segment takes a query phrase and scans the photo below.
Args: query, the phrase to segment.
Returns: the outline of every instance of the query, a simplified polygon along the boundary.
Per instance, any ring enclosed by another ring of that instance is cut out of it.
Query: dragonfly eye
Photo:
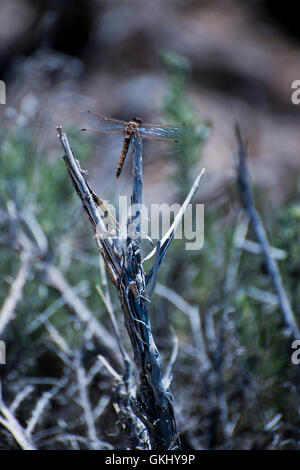
[[[136,123],[140,126],[141,126],[142,122],[142,121],[139,117],[135,117],[130,120]]]

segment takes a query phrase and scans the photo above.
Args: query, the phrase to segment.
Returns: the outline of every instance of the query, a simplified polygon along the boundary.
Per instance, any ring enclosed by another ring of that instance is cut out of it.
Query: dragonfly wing
[[[140,127],[139,129],[139,133],[143,136],[147,138],[149,135],[149,137],[153,136],[153,137],[173,139],[180,137],[183,133],[187,131],[188,127],[187,125],[183,124],[174,124],[174,125],[158,127],[152,126],[154,127]]]
[[[101,132],[108,132],[108,133],[113,131],[117,133],[119,130],[120,134],[126,126],[126,122],[111,119],[91,111],[82,112],[82,116],[85,122],[92,128]]]
[[[113,134],[120,135],[121,133],[121,131],[117,129],[112,130],[108,129],[102,130],[91,127],[89,128],[82,128],[81,131],[90,131],[102,133],[107,134]]]

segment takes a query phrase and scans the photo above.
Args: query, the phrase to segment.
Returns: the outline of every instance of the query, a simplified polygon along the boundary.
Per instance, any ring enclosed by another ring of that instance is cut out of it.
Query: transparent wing
[[[82,128],[81,131],[91,131],[103,133],[108,134],[115,134],[120,135],[122,132],[122,130],[116,129],[110,130],[112,129],[98,129],[91,127],[87,128]]]
[[[101,132],[114,133],[120,133],[123,131],[127,124],[125,121],[117,120],[109,118],[100,114],[95,113],[91,111],[86,111],[82,113],[83,120],[90,126],[91,130],[96,130]]]
[[[178,138],[187,131],[188,127],[185,123],[176,124],[157,126],[146,125],[139,128],[138,131],[144,138],[150,137],[148,138],[154,137],[164,139],[162,138],[170,139],[174,139]]]

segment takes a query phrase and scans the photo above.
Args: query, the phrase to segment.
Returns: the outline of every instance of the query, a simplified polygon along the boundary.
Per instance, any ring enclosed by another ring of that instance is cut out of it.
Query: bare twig
[[[99,345],[103,347],[112,358],[115,364],[120,365],[120,358],[116,351],[118,347],[115,338],[111,335],[107,329],[103,327],[93,315],[66,280],[58,268],[46,262],[44,266],[44,272],[46,276],[46,281],[57,290],[58,290],[68,305],[75,313],[81,321],[89,325],[93,334],[97,337]]]
[[[65,298],[61,296],[49,305],[43,312],[39,313],[35,319],[30,323],[26,329],[26,333],[30,334],[42,325],[46,323],[52,315],[53,315],[62,307],[67,303]],[[74,295],[78,296],[82,295],[87,288],[85,284],[84,287],[81,282],[78,286],[74,286],[73,289]]]
[[[88,433],[88,437],[91,442],[93,448],[97,449],[101,449],[100,441],[98,440],[92,407],[90,402],[85,371],[83,367],[81,362],[80,353],[78,353],[76,357],[76,370],[80,401],[80,405],[82,406],[84,414],[84,418],[87,428]]]
[[[31,394],[33,392],[34,388],[32,385],[26,385],[16,396],[13,401],[9,408],[12,413],[16,413],[15,412],[23,401],[25,400],[27,396]]]
[[[298,326],[288,298],[283,285],[279,269],[275,260],[272,255],[268,239],[261,219],[254,205],[249,179],[247,163],[247,152],[244,144],[239,126],[237,124],[236,129],[236,133],[238,144],[237,164],[238,182],[238,186],[242,203],[249,217],[251,225],[255,234],[257,241],[261,247],[263,257],[272,281],[274,289],[278,297],[280,309],[281,311],[284,323],[291,331],[291,332],[295,339],[300,337],[300,331]]]
[[[155,259],[154,261],[153,270],[152,279],[148,293],[148,296],[150,302],[156,285],[160,259],[160,249],[161,245],[160,240],[157,242],[156,249]]]
[[[53,341],[57,345],[59,350],[60,350],[65,354],[69,356],[71,352],[69,347],[67,343],[64,338],[63,338],[55,327],[48,321],[46,323],[45,321],[45,326],[49,334],[49,335]]]
[[[106,395],[103,395],[100,399],[98,403],[95,407],[93,412],[95,421],[101,416],[106,408],[110,401],[110,397]]]
[[[160,254],[159,258],[158,269],[162,262],[173,238],[176,230],[188,206],[199,188],[202,177],[205,171],[204,167],[201,172],[197,177],[188,195],[174,219],[174,220],[169,229],[160,241]],[[144,262],[152,258],[156,253],[156,247],[144,258],[143,262]],[[152,267],[148,273],[146,277],[146,284],[149,283],[153,275],[154,267]]]
[[[106,358],[101,355],[98,355],[98,358],[109,373],[113,378],[115,380],[118,382],[122,382],[122,378],[120,374],[118,374],[115,370],[109,363],[106,359]]]
[[[102,299],[109,315],[114,331],[117,340],[118,346],[124,362],[124,377],[125,385],[128,387],[131,376],[131,364],[130,359],[124,347],[117,322],[114,312],[108,286],[106,273],[105,271],[103,258],[99,257],[99,262],[101,277],[102,282],[104,291],[98,286],[97,287],[98,292]]]
[[[158,283],[156,287],[156,293],[161,296],[165,298],[170,302],[183,313],[188,317],[192,334],[194,346],[197,350],[197,357],[202,368],[205,370],[209,369],[210,365],[210,362],[206,352],[203,334],[202,332],[198,308],[190,305],[177,293],[173,290],[159,283]]]
[[[259,255],[263,253],[262,249],[260,245],[250,240],[245,240],[237,247],[245,251],[247,251],[254,254],[258,254]],[[287,254],[284,250],[278,249],[270,246],[270,256],[275,259],[280,260],[286,259]]]
[[[16,307],[18,303],[22,298],[23,293],[23,289],[29,275],[30,271],[32,252],[23,249],[21,256],[21,265],[18,272],[16,277],[12,284],[8,295],[4,303],[0,312],[0,336],[4,331],[9,322],[13,319]]]
[[[2,398],[1,381],[0,382],[0,424],[7,428],[21,448],[25,450],[37,450],[31,439],[27,436],[25,431],[16,418],[13,413],[4,403]]]
[[[172,370],[176,360],[178,353],[178,339],[175,333],[174,329],[172,329],[173,337],[173,346],[171,356],[166,368],[166,370],[164,376],[164,383],[165,383],[168,388],[169,386],[171,381],[172,375]]]
[[[37,424],[49,402],[58,392],[65,384],[67,379],[63,379],[59,384],[55,386],[49,391],[43,393],[41,397],[38,401],[33,411],[32,412],[31,417],[29,420],[25,431],[27,438],[31,436]]]

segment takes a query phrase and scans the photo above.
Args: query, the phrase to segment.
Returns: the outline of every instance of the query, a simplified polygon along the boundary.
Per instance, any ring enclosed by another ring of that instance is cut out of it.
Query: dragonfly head
[[[134,117],[129,121],[136,124],[139,126],[143,125],[142,124],[142,120],[138,117]]]

